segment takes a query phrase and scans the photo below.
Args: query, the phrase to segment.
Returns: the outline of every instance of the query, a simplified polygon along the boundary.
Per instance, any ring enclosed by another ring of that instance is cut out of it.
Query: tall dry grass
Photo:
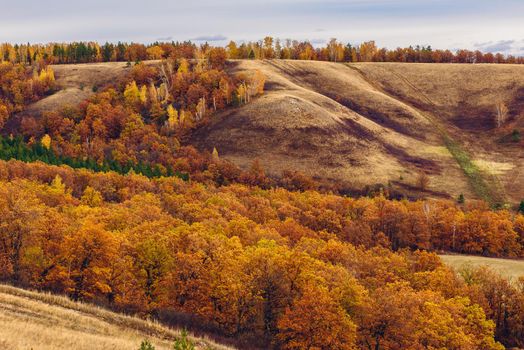
[[[80,350],[103,349],[127,350],[138,349],[142,340],[149,339],[158,350],[171,349],[174,339],[180,335],[179,331],[164,326],[158,323],[116,313],[94,306],[73,301],[65,297],[44,293],[29,291],[6,285],[0,285],[0,347],[11,350],[24,349],[54,350],[61,349],[76,349]],[[208,339],[189,336],[198,349],[208,349],[227,350],[231,348],[217,344]]]

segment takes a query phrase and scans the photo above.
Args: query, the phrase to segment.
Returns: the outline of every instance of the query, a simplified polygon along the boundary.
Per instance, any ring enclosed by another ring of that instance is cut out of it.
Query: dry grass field
[[[504,276],[510,278],[515,281],[520,277],[524,277],[524,260],[501,259],[495,258],[491,258],[463,255],[440,255],[441,259],[447,264],[456,269],[459,269],[467,265],[474,267],[483,266],[487,266]]]
[[[24,113],[34,115],[46,111],[50,111],[62,108],[69,105],[75,106],[79,103],[88,98],[99,88],[103,87],[107,84],[117,82],[123,78],[130,69],[125,62],[106,62],[104,63],[68,64],[51,66],[55,74],[57,85],[57,92],[31,105]],[[147,61],[146,64],[153,65],[158,64],[158,61]]]
[[[260,70],[268,77],[264,96],[245,106],[226,112],[196,134],[194,141],[200,148],[209,149],[216,147],[221,155],[245,167],[249,166],[253,158],[258,158],[269,172],[277,175],[284,170],[299,170],[313,176],[335,180],[355,189],[372,184],[388,184],[398,191],[407,195],[417,195],[416,180],[420,172],[426,172],[431,180],[426,194],[433,197],[456,198],[461,192],[468,198],[482,198],[492,202],[518,203],[524,196],[521,172],[524,167],[524,154],[521,142],[500,143],[501,138],[524,126],[524,67],[516,65],[474,65],[373,63],[347,64],[322,62],[277,60],[273,61],[230,61],[230,69],[234,71]],[[508,119],[501,128],[495,128],[495,111],[497,102],[503,102],[509,108]]]
[[[109,63],[80,64],[72,65],[58,65],[52,66],[58,86],[58,92],[33,104],[26,112],[32,114],[61,108],[68,105],[76,105],[81,102],[92,94],[94,88],[103,86],[119,79],[129,70],[125,62],[113,62]]]
[[[43,293],[32,292],[0,284],[0,348],[14,350],[60,350],[64,349],[87,350],[99,349],[130,350],[139,349],[141,341],[148,338],[157,349],[172,349],[174,339],[178,336],[179,332],[152,322],[144,321],[140,319],[114,313],[89,305],[74,302],[66,298]],[[216,344],[208,340],[191,337],[197,349],[209,349],[226,350],[230,348]]]

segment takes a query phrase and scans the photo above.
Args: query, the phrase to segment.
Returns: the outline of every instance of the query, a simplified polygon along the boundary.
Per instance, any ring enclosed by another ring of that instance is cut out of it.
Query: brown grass
[[[46,111],[59,109],[66,105],[71,105],[75,106],[92,95],[96,89],[111,83],[117,82],[124,77],[131,68],[124,62],[108,62],[106,63],[72,64],[58,65],[51,65],[55,75],[58,91],[52,95],[42,99],[30,106],[25,113],[34,115]],[[146,64],[157,64],[158,61],[147,61]]]
[[[142,340],[148,339],[155,345],[156,349],[172,349],[173,340],[179,335],[179,331],[168,328],[157,323],[115,313],[86,304],[74,302],[67,298],[44,293],[28,291],[6,285],[0,285],[0,345],[7,349],[40,349],[44,350],[67,349],[118,349],[127,350],[138,349]],[[206,339],[190,337],[197,345],[197,349],[208,349],[226,350],[230,348],[216,344]]]
[[[225,113],[196,135],[193,141],[201,148],[210,150],[215,146],[222,156],[246,168],[256,156],[270,173],[278,174],[287,169],[298,169],[310,175],[332,179],[350,187],[357,188],[376,183],[394,183],[398,190],[408,195],[416,195],[416,176],[422,170],[430,176],[430,185],[427,192],[434,196],[446,196],[455,199],[461,192],[467,198],[485,198],[493,203],[507,200],[515,204],[524,198],[524,188],[519,172],[524,166],[524,151],[516,145],[503,145],[494,141],[524,120],[520,114],[524,106],[524,67],[507,65],[395,64],[370,63],[348,65],[322,62],[274,60],[276,61],[237,61],[229,63],[231,71],[260,70],[268,77],[265,96],[248,105]],[[495,105],[499,99],[509,106],[510,118],[503,130],[494,129]],[[503,163],[508,165],[496,172],[476,165],[479,158],[487,164]],[[453,148],[447,147],[450,139]]]
[[[487,266],[504,276],[510,278],[515,281],[520,277],[524,276],[524,260],[500,259],[466,255],[440,255],[441,259],[447,264],[455,269],[459,269],[465,266],[479,267],[480,266]]]

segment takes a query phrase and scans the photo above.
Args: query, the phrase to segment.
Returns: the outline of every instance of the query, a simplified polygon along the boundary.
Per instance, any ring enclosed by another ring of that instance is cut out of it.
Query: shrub
[[[146,339],[147,340],[143,340],[140,346],[139,350],[155,350],[155,348],[151,343],[150,341]]]
[[[188,339],[188,334],[187,330],[183,329],[181,332],[181,336],[177,338],[174,344],[173,349],[176,350],[193,350],[196,348],[195,347],[192,341]]]
[[[516,143],[521,141],[521,136],[520,131],[515,129],[512,133],[511,136],[511,140]]]

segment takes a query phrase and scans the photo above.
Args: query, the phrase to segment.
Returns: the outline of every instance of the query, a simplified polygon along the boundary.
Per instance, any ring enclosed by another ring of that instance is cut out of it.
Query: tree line
[[[454,52],[450,50],[435,49],[430,46],[419,45],[393,49],[378,47],[374,41],[369,41],[358,44],[343,43],[335,39],[330,40],[321,46],[315,46],[309,41],[301,41],[288,39],[282,40],[268,36],[259,41],[241,42],[230,41],[225,47],[212,46],[208,43],[198,45],[190,41],[178,42],[156,42],[148,44],[136,43],[125,43],[121,42],[100,44],[96,42],[83,42],[36,44],[15,44],[5,43],[0,45],[0,61],[29,64],[43,62],[50,64],[108,62],[132,62],[173,58],[199,59],[225,49],[229,59],[287,59],[329,61],[338,62],[398,62],[421,63],[477,63],[520,64],[524,63],[524,58],[500,53],[483,52],[479,50],[458,49]]]

